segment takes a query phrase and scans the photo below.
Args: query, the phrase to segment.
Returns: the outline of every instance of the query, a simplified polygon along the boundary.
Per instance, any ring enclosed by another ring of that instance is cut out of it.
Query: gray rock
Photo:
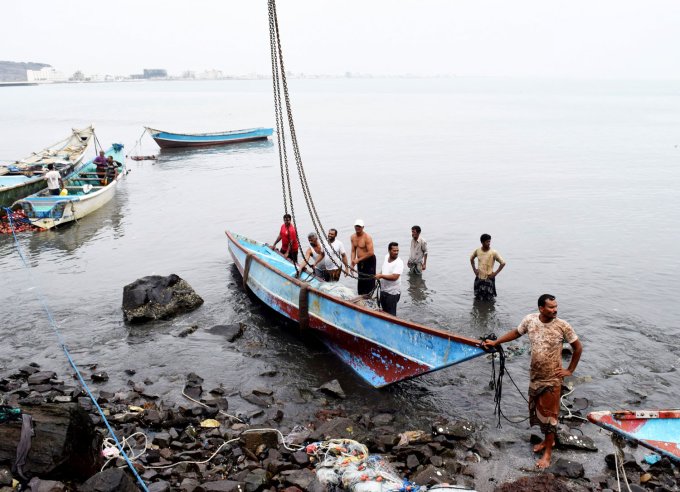
[[[109,380],[109,378],[108,374],[104,371],[97,373],[93,373],[91,376],[91,380],[94,382],[104,382]]]
[[[558,432],[556,436],[556,441],[557,445],[563,448],[569,448],[596,452],[598,449],[591,438],[586,436],[573,434],[566,432]]]
[[[30,375],[27,381],[29,385],[39,385],[46,384],[56,377],[56,373],[51,371],[41,371]]]
[[[62,482],[47,480],[42,480],[34,476],[29,483],[29,487],[32,492],[62,492],[66,490],[66,486]]]
[[[161,448],[167,448],[169,445],[171,441],[171,437],[169,433],[163,432],[158,432],[153,438],[152,443],[159,446]]]
[[[4,467],[0,467],[0,486],[12,486],[13,476],[9,468],[2,466]]]
[[[181,483],[180,486],[180,490],[183,492],[194,492],[199,486],[200,485],[198,481],[194,479],[188,478],[184,478]]]
[[[251,393],[241,393],[240,396],[246,401],[252,404],[263,407],[269,407],[270,403],[266,401],[262,398]]]
[[[300,466],[307,466],[309,463],[309,457],[305,451],[298,451],[294,453],[293,453],[291,457],[292,461],[296,464]]]
[[[161,481],[154,482],[148,485],[147,487],[149,492],[169,492],[170,490],[170,485],[167,481],[159,480]]]
[[[131,323],[141,323],[152,320],[167,319],[182,313],[194,310],[205,302],[196,293],[188,283],[175,274],[165,277],[156,275],[144,277],[124,287],[122,307],[125,320]]]
[[[311,483],[315,480],[316,476],[315,473],[308,469],[303,469],[301,470],[294,470],[284,471],[279,474],[284,478],[284,480],[287,484],[294,485],[298,487],[303,490],[308,490]]]
[[[278,448],[278,433],[272,430],[254,430],[246,433],[243,433],[241,437],[244,442],[244,447],[253,453],[256,453],[259,446],[264,445],[269,448]]]
[[[561,476],[569,478],[580,478],[584,476],[584,466],[580,463],[562,458],[560,458],[550,466],[547,471],[554,474],[556,476]]]
[[[125,469],[117,468],[110,468],[96,474],[90,478],[78,488],[78,492],[138,492],[139,490],[137,483]]]
[[[338,438],[353,438],[354,434],[354,428],[355,424],[351,419],[344,417],[339,417],[322,423],[309,437],[315,440],[320,440]]]
[[[345,393],[340,384],[337,380],[333,380],[326,383],[318,388],[317,391],[341,399],[345,399],[346,397]]]
[[[424,486],[428,486],[440,484],[449,482],[448,475],[445,471],[437,468],[431,465],[429,465],[422,471],[414,476],[411,480],[418,485]]]
[[[245,482],[246,492],[256,492],[267,483],[269,478],[268,474],[265,470],[260,468],[256,468],[247,475],[244,480]]]
[[[447,438],[464,439],[472,436],[476,430],[475,425],[471,422],[463,420],[452,423],[436,423],[432,426],[433,434],[440,434],[446,436]]]
[[[414,454],[409,454],[407,457],[406,461],[406,465],[409,469],[414,470],[419,466],[420,462],[419,458]]]
[[[207,331],[212,334],[222,336],[227,339],[228,342],[232,343],[236,340],[241,337],[244,331],[244,325],[237,323],[238,324],[224,325],[217,325],[210,328]]]
[[[243,482],[230,480],[223,480],[221,481],[215,481],[207,482],[203,483],[200,487],[206,492],[245,492],[246,490],[245,484]]]
[[[394,415],[387,413],[383,413],[376,415],[372,420],[373,424],[378,427],[387,425],[391,423],[394,419]]]

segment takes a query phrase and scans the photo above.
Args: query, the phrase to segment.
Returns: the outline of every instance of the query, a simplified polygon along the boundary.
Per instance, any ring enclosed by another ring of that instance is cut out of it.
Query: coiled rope
[[[50,325],[57,338],[58,342],[66,356],[69,363],[73,369],[82,388],[87,394],[96,408],[122,457],[135,477],[141,488],[144,492],[148,492],[148,488],[134,467],[123,446],[116,436],[105,415],[89,388],[75,362],[72,358],[50,310],[45,297],[41,290],[34,280],[30,266],[24,254],[15,231],[10,209],[5,207],[9,221],[16,249],[29,276],[31,283],[34,287],[33,290],[47,317]]]

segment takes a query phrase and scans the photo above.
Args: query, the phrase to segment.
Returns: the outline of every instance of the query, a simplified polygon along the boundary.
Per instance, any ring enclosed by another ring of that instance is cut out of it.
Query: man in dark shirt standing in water
[[[355,232],[351,237],[351,266],[356,268],[359,276],[357,288],[359,295],[368,294],[372,292],[375,286],[376,260],[373,243],[371,236],[364,232],[364,223],[362,219],[357,219],[354,224]]]

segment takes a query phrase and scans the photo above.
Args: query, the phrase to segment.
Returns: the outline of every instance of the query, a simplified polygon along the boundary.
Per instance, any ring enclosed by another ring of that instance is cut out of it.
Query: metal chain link
[[[274,87],[275,109],[277,121],[277,132],[280,131],[279,148],[284,204],[286,204],[286,192],[284,181],[288,184],[288,199],[290,203],[292,221],[296,231],[298,231],[293,205],[287,156],[281,100],[281,90],[283,92],[293,152],[304,198],[315,231],[320,241],[326,256],[342,271],[343,267],[340,253],[327,245],[327,239],[324,228],[312,197],[303,164],[296,134],[287,82],[276,9],[275,0],[268,0],[270,36],[270,48],[272,59],[272,75]],[[347,265],[347,270],[351,278],[374,278],[374,275],[359,272],[353,267]],[[302,253],[302,246],[298,235],[298,244],[299,252]]]

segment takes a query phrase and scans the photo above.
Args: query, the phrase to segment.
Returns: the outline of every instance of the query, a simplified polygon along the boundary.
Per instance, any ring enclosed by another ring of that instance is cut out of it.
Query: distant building
[[[27,81],[32,82],[63,82],[68,80],[68,76],[63,73],[58,71],[51,67],[45,67],[39,70],[26,70]]]
[[[214,69],[210,70],[206,70],[196,76],[197,79],[204,80],[213,80],[222,79],[223,77],[223,73],[219,70]]]
[[[167,70],[163,69],[144,69],[143,72],[143,78],[147,79],[154,78],[167,78]]]

